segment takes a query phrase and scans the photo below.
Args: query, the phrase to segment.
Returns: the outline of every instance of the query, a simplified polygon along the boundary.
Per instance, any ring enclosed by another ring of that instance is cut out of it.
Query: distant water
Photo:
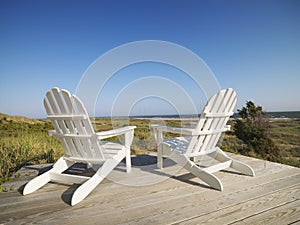
[[[271,118],[287,118],[296,119],[300,118],[300,111],[289,111],[285,112],[267,112],[268,117]]]
[[[267,116],[270,118],[281,118],[296,119],[300,119],[300,111],[288,111],[284,112],[267,112]],[[186,115],[152,115],[134,116],[130,116],[133,118],[195,118],[201,116],[192,114],[188,115],[188,114]],[[240,114],[236,113],[232,116],[235,118],[238,118]]]

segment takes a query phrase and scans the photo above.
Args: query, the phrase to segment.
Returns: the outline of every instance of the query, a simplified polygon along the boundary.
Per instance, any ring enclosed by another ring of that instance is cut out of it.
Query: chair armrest
[[[186,128],[181,128],[166,126],[154,125],[150,126],[154,129],[157,129],[157,131],[168,133],[174,133],[184,135],[194,135],[195,131],[194,129]]]
[[[97,139],[100,140],[105,139],[111,137],[117,136],[128,133],[129,132],[133,131],[136,127],[137,126],[127,126],[125,127],[119,128],[111,130],[99,132],[96,133]]]
[[[163,132],[175,133],[183,135],[193,136],[204,135],[209,135],[223,132],[228,130],[228,126],[226,126],[222,129],[214,130],[210,130],[198,131],[194,129],[186,128],[180,128],[165,126],[156,125],[152,125],[152,128],[157,130],[157,131],[162,133]]]
[[[226,131],[230,131],[231,129],[231,125],[225,125],[225,127]]]
[[[196,128],[199,122],[189,122],[191,128]]]
[[[57,134],[56,130],[48,130],[48,135],[51,136],[55,136]]]

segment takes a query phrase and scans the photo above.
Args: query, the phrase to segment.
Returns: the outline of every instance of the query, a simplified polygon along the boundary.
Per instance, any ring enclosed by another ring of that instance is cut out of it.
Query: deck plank
[[[300,200],[299,199],[289,202],[281,204],[283,205],[276,206],[270,209],[268,209],[257,214],[249,216],[248,217],[241,220],[237,221],[233,224],[271,224],[275,225],[290,224],[300,224]]]
[[[127,174],[120,169],[112,172],[112,178],[122,177],[122,182],[127,179],[140,180],[141,184],[149,178],[149,173],[154,173],[158,176],[163,176],[167,178],[157,183],[145,186],[126,186],[107,180],[99,185],[86,199],[74,207],[69,206],[68,202],[77,185],[69,186],[52,183],[28,196],[22,196],[19,192],[15,191],[0,194],[0,223],[9,224],[33,223],[40,224],[72,224],[76,223],[93,224],[171,224],[175,223],[186,224],[222,224],[226,223],[249,224],[265,221],[269,223],[279,221],[284,224],[295,222],[300,218],[299,207],[300,169],[284,165],[237,155],[232,156],[254,167],[257,177],[251,177],[240,175],[230,170],[215,173],[220,179],[225,187],[223,192],[211,189],[206,184],[183,169],[179,170],[174,177],[168,178],[171,167],[161,171],[153,169],[148,171],[133,167],[133,173]]]
[[[281,187],[285,187],[287,180],[284,179],[277,182],[269,182],[263,185],[252,186],[252,185],[245,189],[241,189],[235,186],[233,186],[231,190],[227,189],[222,192],[213,191],[193,194],[189,196],[182,196],[165,201],[158,201],[154,204],[141,206],[140,204],[137,210],[141,210],[142,217],[134,214],[138,213],[133,209],[128,211],[124,216],[124,218],[136,218],[127,222],[130,224],[148,224],[146,223],[160,224],[180,222],[180,223],[184,221],[188,218],[192,218],[196,215],[207,215],[215,211],[220,211],[228,207],[236,204],[240,204],[240,202],[246,202],[254,196],[265,195],[266,190],[275,187],[276,191]],[[293,176],[291,182],[297,183]],[[268,180],[265,176],[263,180]],[[300,176],[297,175],[298,180]]]
[[[295,196],[299,196],[300,186],[297,184],[293,186],[286,188],[278,189],[274,192],[269,193],[265,195],[260,195],[254,198],[249,200],[245,197],[246,201],[242,198],[240,198],[241,201],[236,204],[229,205],[219,210],[202,216],[196,217],[190,220],[187,220],[181,224],[232,224],[240,222],[245,220],[251,215],[258,215],[264,212],[274,210],[274,209],[286,204],[295,202]],[[253,222],[248,224],[254,224]]]

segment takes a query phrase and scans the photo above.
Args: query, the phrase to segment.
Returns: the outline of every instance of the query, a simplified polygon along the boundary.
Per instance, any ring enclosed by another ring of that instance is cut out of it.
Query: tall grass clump
[[[63,154],[63,150],[59,141],[57,138],[49,137],[47,131],[52,128],[51,123],[46,121],[25,122],[18,119],[8,119],[5,117],[0,118],[0,191],[1,189],[1,184],[6,181],[18,170],[25,165],[44,163],[51,163],[55,161]]]

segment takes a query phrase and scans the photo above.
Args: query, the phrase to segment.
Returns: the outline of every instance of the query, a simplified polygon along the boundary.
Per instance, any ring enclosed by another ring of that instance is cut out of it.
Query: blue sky
[[[242,1],[238,0],[188,1],[169,0],[133,1],[71,1],[67,0],[41,1],[26,1],[0,0],[0,112],[12,115],[20,115],[35,118],[42,118],[46,116],[42,103],[45,92],[53,86],[69,89],[71,92],[75,92],[79,82],[87,69],[97,58],[113,48],[131,42],[145,40],[160,40],[175,43],[189,49],[203,59],[213,72],[222,88],[232,87],[237,91],[238,99],[237,108],[241,108],[248,99],[262,106],[268,111],[300,110],[300,0],[282,0]],[[175,70],[162,65],[152,65],[147,64],[134,66],[116,75],[107,85],[103,93],[104,98],[99,97],[97,105],[97,115],[104,116],[110,113],[111,101],[110,97],[117,93],[128,83],[145,76],[163,76],[177,83],[185,89],[195,102],[199,93],[187,77]],[[150,103],[148,98],[133,113],[137,114],[154,113],[173,113],[172,109],[156,99]],[[199,105],[203,104],[203,98],[199,97]],[[150,104],[157,104],[157,108]]]

